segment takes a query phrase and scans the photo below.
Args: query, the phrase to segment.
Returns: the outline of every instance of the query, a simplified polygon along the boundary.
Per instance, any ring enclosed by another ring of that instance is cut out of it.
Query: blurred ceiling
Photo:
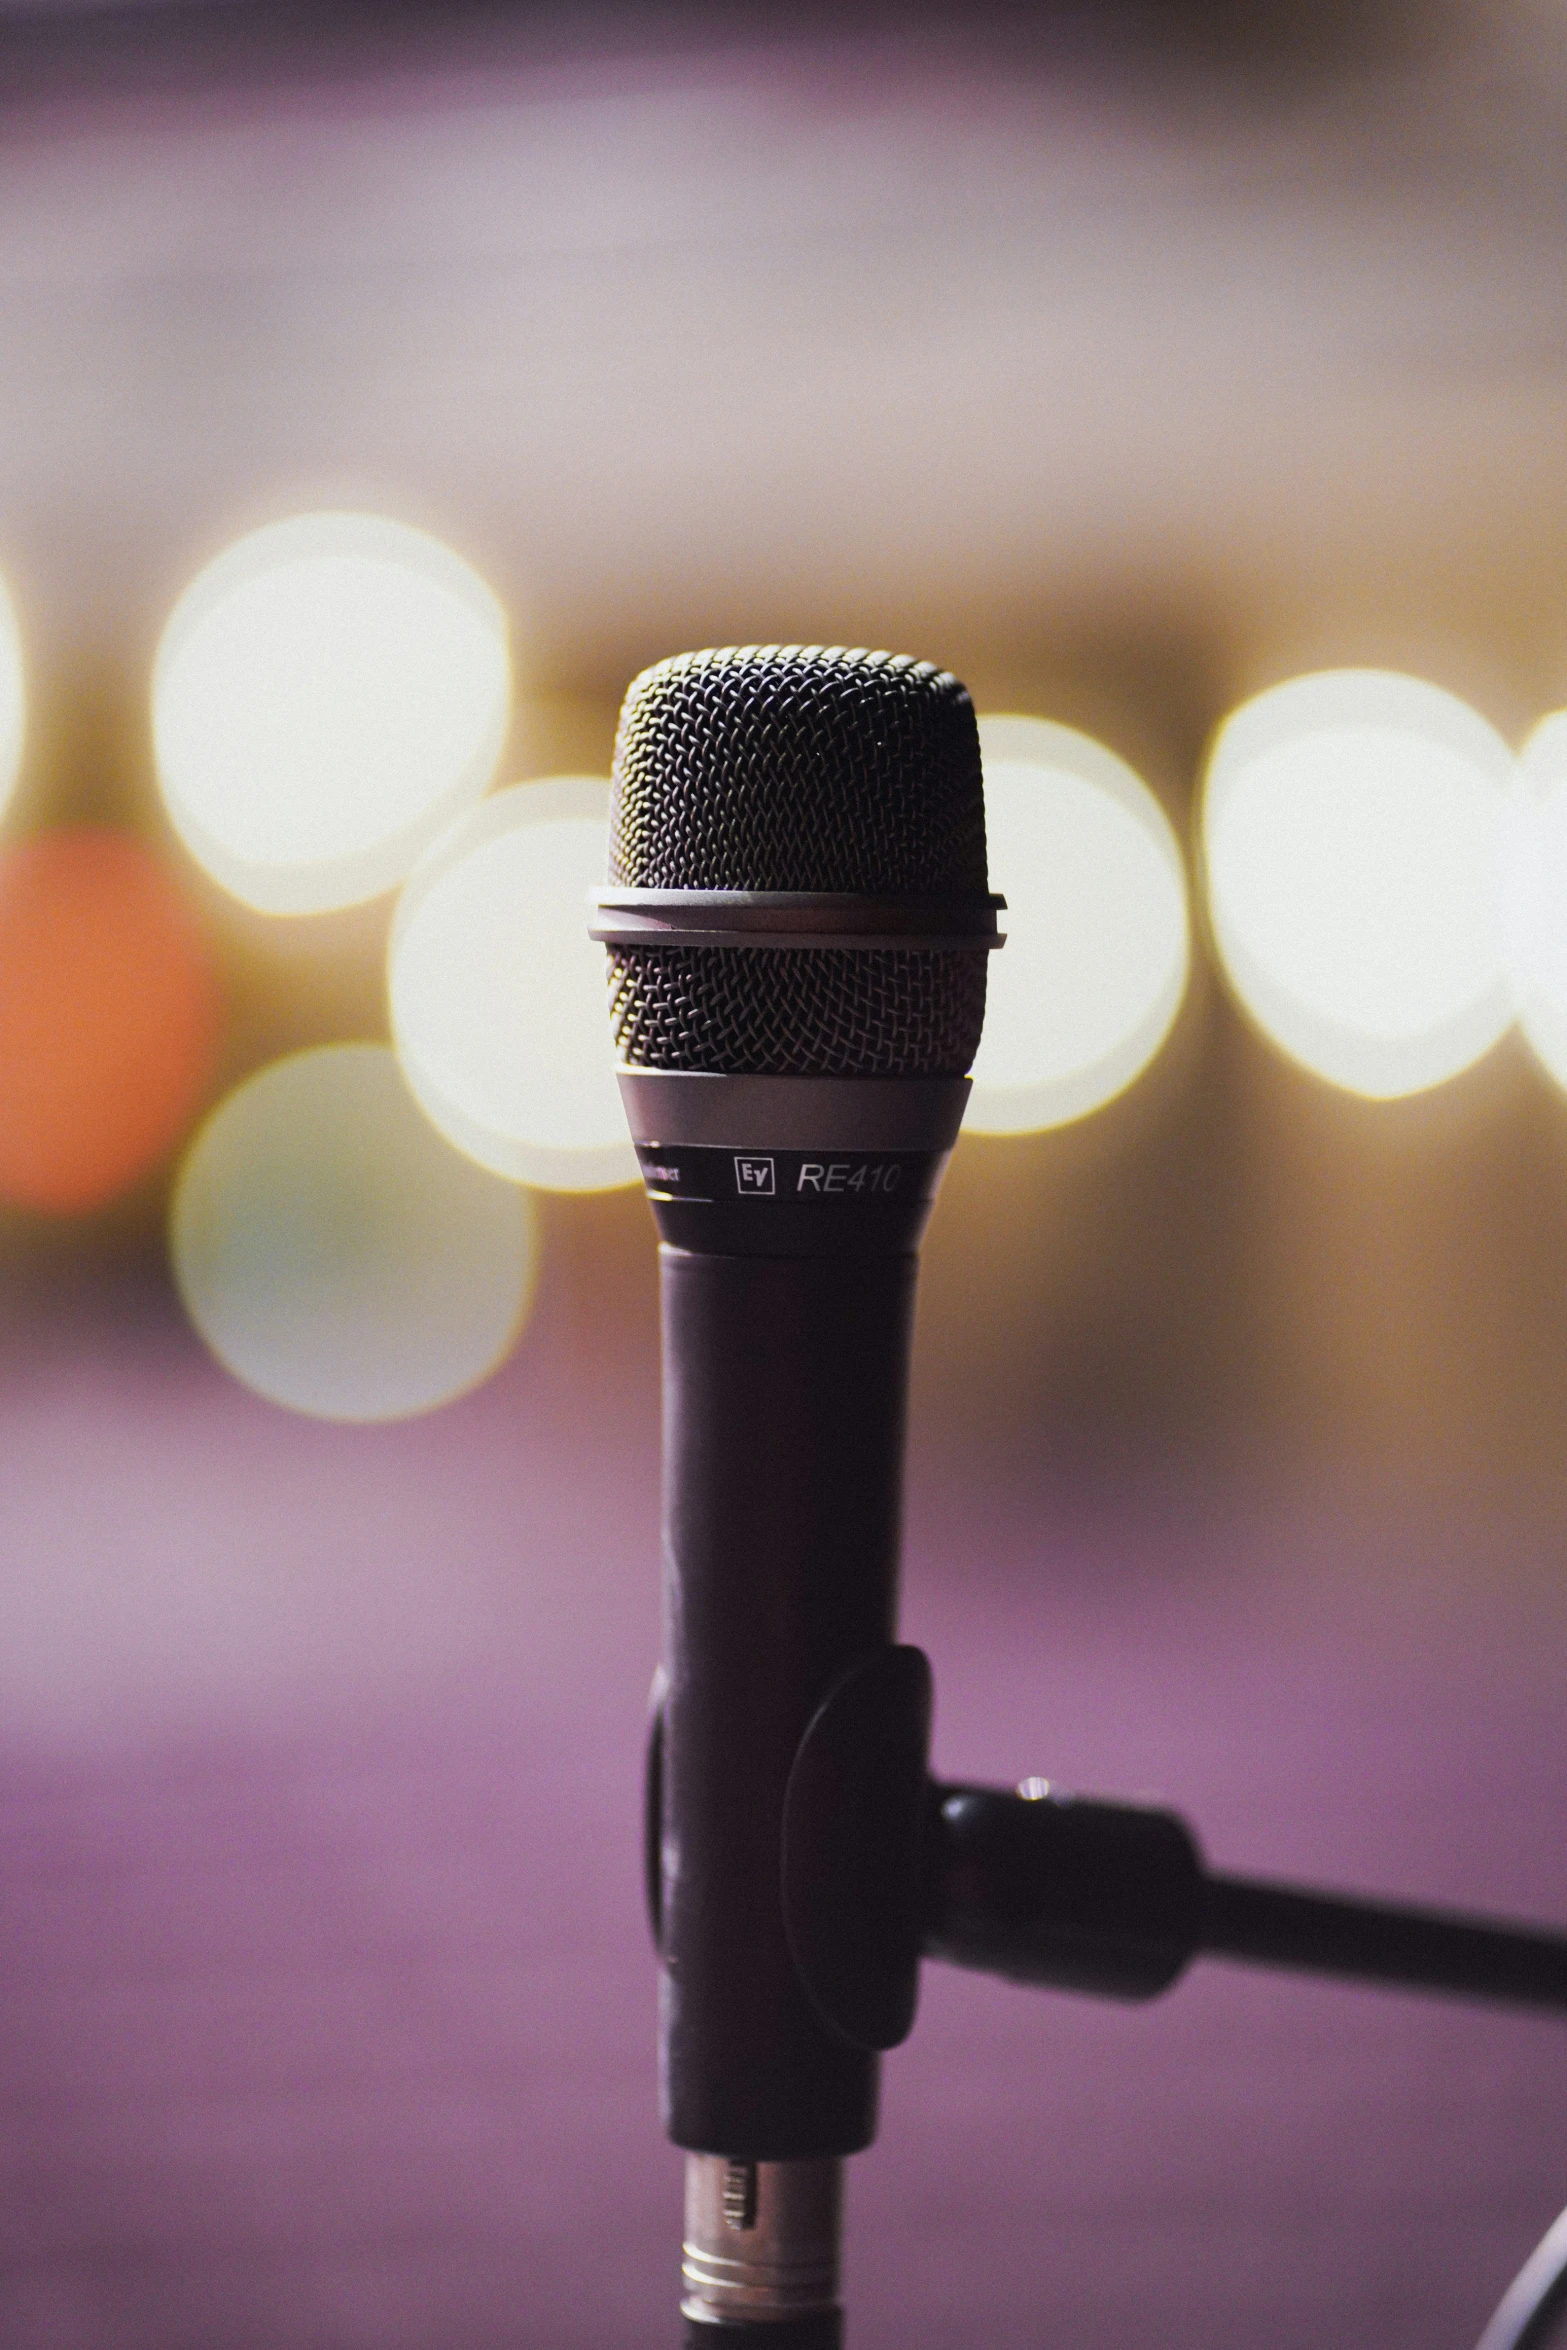
[[[1554,5],[1366,10],[881,10],[845,29],[716,9],[606,13],[492,7],[275,9],[229,5],[10,11],[0,29],[0,544],[42,626],[145,651],[188,568],[242,524],[321,498],[364,500],[434,524],[476,558],[511,602],[534,677],[611,692],[642,657],[715,634],[902,639],[981,668],[1037,664],[1099,635],[1166,633],[1223,671],[1223,691],[1355,632],[1356,658],[1411,658],[1406,639],[1461,638],[1507,723],[1565,683],[1553,586],[1567,502],[1566,25]]]

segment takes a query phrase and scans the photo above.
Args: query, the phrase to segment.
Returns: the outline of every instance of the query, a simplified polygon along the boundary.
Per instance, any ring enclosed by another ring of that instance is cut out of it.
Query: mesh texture
[[[609,880],[620,887],[979,897],[988,889],[980,757],[974,710],[964,687],[949,674],[902,656],[841,648],[737,647],[685,655],[644,672],[628,690],[616,744]],[[984,1011],[986,955],[968,950],[623,948],[610,950],[610,1011],[620,1058],[631,1066],[730,1074],[876,1076],[963,1075],[977,1050]]]
[[[976,721],[967,690],[951,675],[904,657],[837,648],[741,647],[681,656],[642,673],[627,691],[616,745],[610,879],[628,887],[983,895],[987,887],[980,759]]]
[[[610,1010],[619,1058],[630,1066],[712,1073],[794,1076],[961,1076],[976,1052],[983,1020],[988,957],[981,953],[890,950],[629,949],[610,950]]]

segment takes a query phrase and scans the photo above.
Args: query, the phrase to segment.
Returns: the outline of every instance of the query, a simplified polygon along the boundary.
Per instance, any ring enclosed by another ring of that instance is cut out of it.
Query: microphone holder
[[[1199,1956],[1567,2013],[1567,1933],[1253,1880],[1208,1870],[1193,1832],[1176,1813],[1156,1806],[1087,1799],[1033,1777],[1014,1790],[932,1781],[926,1769],[933,1683],[923,1652],[903,1645],[882,1651],[842,1679],[811,1723],[797,1755],[785,1799],[780,1878],[784,1922],[796,1969],[811,2000],[835,2034],[865,2049],[888,2050],[913,2028],[920,1961],[932,1957],[1025,1984],[1141,2002],[1167,1990]],[[649,1772],[649,1897],[657,1940],[660,1737],[655,1713]]]

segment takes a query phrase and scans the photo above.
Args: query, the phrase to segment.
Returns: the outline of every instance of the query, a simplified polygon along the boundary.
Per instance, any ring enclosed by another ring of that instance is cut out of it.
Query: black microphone
[[[842,2158],[869,2145],[875,2131],[879,2055],[911,2026],[917,1949],[911,1938],[906,1992],[828,2015],[798,1966],[781,1887],[787,1789],[807,1731],[844,1678],[889,1653],[894,1640],[907,1372],[918,1247],[966,1102],[1000,900],[988,894],[979,739],[966,689],[929,663],[858,650],[751,646],[688,654],[645,671],[628,690],[616,743],[609,884],[596,900],[624,1098],[661,1240],[664,1410],[664,1686],[653,1754],[651,1894],[661,1961],[661,2089],[667,2134],[688,2153],[683,2307],[689,2344],[764,2323],[766,2350],[829,2350],[841,2340],[837,2263]]]

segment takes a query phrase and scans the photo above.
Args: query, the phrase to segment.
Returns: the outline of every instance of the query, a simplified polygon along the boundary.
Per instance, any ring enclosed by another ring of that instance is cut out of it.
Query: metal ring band
[[[588,935],[606,945],[654,947],[742,947],[766,949],[896,949],[930,951],[990,951],[1005,943],[995,918],[1005,899],[877,897],[847,893],[653,891],[605,889],[591,893],[595,913]]]

